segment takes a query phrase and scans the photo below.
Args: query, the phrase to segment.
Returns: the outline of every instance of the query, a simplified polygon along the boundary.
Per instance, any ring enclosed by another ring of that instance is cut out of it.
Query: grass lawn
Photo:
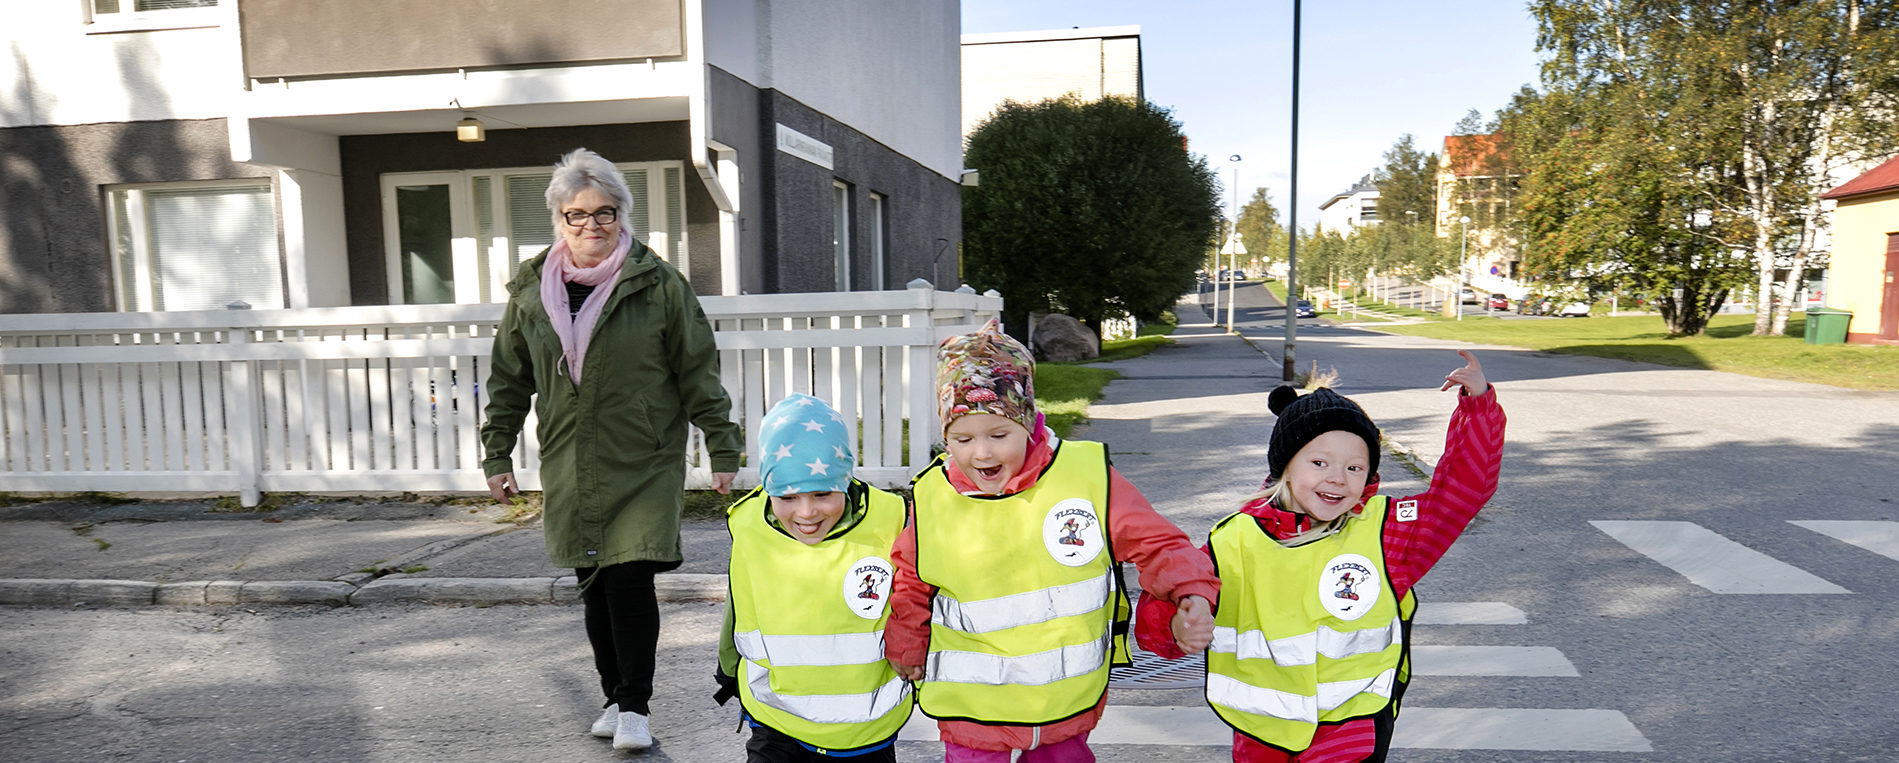
[[[1120,376],[1119,372],[1092,365],[1142,356],[1173,341],[1166,336],[1175,330],[1177,320],[1168,312],[1161,321],[1143,325],[1138,335],[1132,339],[1103,341],[1101,357],[1092,360],[1075,363],[1043,362],[1037,364],[1035,379],[1036,405],[1045,415],[1047,425],[1060,437],[1067,438],[1072,427],[1087,420],[1086,410],[1101,394],[1103,387]]]
[[[1899,347],[1854,345],[1805,345],[1805,316],[1798,312],[1789,320],[1786,337],[1752,337],[1753,315],[1728,314],[1716,316],[1702,336],[1668,338],[1660,316],[1601,316],[1575,319],[1513,320],[1468,317],[1464,320],[1385,326],[1378,330],[1410,335],[1523,347],[1544,351],[1624,359],[1672,366],[1696,368],[1868,390],[1899,390]]]

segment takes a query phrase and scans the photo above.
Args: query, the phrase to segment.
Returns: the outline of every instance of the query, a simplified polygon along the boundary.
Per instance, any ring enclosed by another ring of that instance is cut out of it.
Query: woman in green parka
[[[482,437],[488,486],[496,500],[506,502],[518,491],[511,458],[531,403],[537,412],[547,549],[554,564],[575,569],[584,604],[586,629],[605,698],[605,709],[588,730],[595,736],[612,737],[615,750],[644,749],[652,744],[649,719],[659,618],[652,576],[682,564],[680,533],[688,423],[705,432],[715,490],[726,494],[740,462],[742,439],[721,381],[712,330],[686,278],[632,236],[623,223],[633,204],[619,169],[592,151],[577,149],[556,163],[546,199],[562,239],[520,267],[508,286],[510,296],[493,348]]]

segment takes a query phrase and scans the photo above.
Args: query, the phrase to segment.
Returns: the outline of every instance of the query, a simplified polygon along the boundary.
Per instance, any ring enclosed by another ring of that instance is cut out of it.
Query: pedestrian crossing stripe
[[[1593,520],[1590,524],[1619,542],[1680,574],[1695,584],[1719,594],[1845,594],[1851,591],[1796,567],[1740,544],[1695,523],[1683,521],[1633,521]]]
[[[1790,523],[1892,559],[1899,560],[1899,522],[1867,520],[1863,521],[1839,520],[1809,520],[1805,521],[1790,521]]]
[[[1393,748],[1422,749],[1612,752],[1652,752],[1652,745],[1620,711],[1599,709],[1429,708],[1407,705],[1402,711],[1394,733]],[[1231,747],[1233,731],[1206,706],[1149,706],[1110,704],[1088,739],[1090,745],[1134,745]],[[900,742],[940,742],[936,722],[917,711],[899,734]]]

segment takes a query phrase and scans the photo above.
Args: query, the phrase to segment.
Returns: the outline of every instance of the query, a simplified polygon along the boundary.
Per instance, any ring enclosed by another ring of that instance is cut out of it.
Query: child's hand
[[[1207,600],[1199,596],[1187,596],[1182,599],[1172,620],[1171,627],[1176,643],[1183,652],[1191,654],[1205,650],[1211,643],[1214,625],[1212,606]]]
[[[924,668],[920,665],[910,666],[901,664],[893,660],[887,660],[897,675],[907,681],[913,682],[917,682],[922,680],[924,676]]]
[[[1463,395],[1474,396],[1483,394],[1489,386],[1478,360],[1469,351],[1459,350],[1456,352],[1468,362],[1465,366],[1452,372],[1446,376],[1440,391],[1447,391],[1457,386],[1463,386]]]

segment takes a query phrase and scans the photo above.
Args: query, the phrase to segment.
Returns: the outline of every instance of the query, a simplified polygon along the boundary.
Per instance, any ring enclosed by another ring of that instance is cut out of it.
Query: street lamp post
[[[1460,255],[1457,265],[1457,291],[1454,296],[1454,303],[1456,307],[1457,320],[1461,321],[1463,313],[1461,306],[1461,294],[1464,288],[1464,276],[1463,269],[1467,252],[1467,226],[1470,220],[1469,216],[1460,216],[1459,220],[1460,228]]]
[[[1233,182],[1231,192],[1231,211],[1233,222],[1231,232],[1232,243],[1228,245],[1229,253],[1229,268],[1237,271],[1238,245],[1239,236],[1238,229],[1239,208],[1237,203],[1238,183],[1238,165],[1242,158],[1239,154],[1231,154],[1228,161],[1233,164]],[[1227,323],[1228,332],[1233,330],[1235,313],[1234,290],[1237,286],[1237,275],[1235,275],[1228,288]]]

